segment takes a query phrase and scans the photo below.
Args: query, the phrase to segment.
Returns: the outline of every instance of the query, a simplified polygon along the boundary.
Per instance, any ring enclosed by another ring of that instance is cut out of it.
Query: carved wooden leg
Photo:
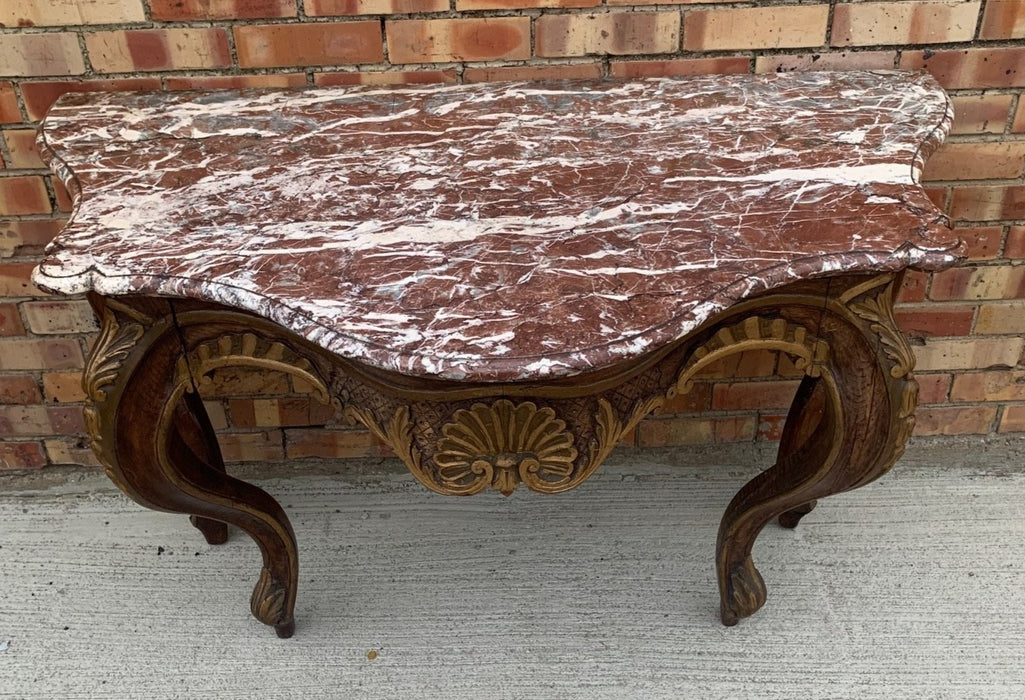
[[[175,413],[174,431],[173,436],[185,442],[197,461],[202,462],[207,468],[226,475],[226,470],[215,433],[201,399],[195,392],[187,392]],[[190,521],[203,535],[209,545],[224,544],[228,538],[228,527],[227,523],[191,514]]]
[[[810,365],[787,421],[794,421],[781,445],[778,463],[746,484],[731,502],[721,522],[717,547],[717,565],[720,585],[722,622],[728,626],[754,613],[766,601],[765,585],[751,558],[752,545],[762,528],[775,517],[794,523],[813,500],[861,486],[885,473],[901,453],[912,426],[918,387],[909,373],[913,365],[912,352],[892,321],[893,281],[888,276],[859,285],[828,305],[828,309],[784,305],[775,311],[789,321],[813,329],[830,350],[818,365]]]
[[[294,631],[293,613],[298,573],[298,559],[294,534],[282,507],[263,490],[224,474],[218,460],[212,458],[211,444],[202,434],[203,419],[188,410],[197,400],[181,400],[192,387],[188,377],[180,376],[181,342],[168,317],[150,318],[125,305],[94,298],[104,326],[85,370],[84,380],[87,396],[86,416],[93,447],[109,475],[131,498],[150,508],[192,514],[207,520],[234,524],[250,534],[263,552],[263,567],[251,601],[252,613],[263,623],[274,626],[279,637],[290,637]]]

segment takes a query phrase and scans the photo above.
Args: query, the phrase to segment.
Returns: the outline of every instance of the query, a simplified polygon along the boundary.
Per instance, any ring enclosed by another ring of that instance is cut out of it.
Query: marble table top
[[[947,96],[926,74],[875,71],[612,81],[311,89],[292,91],[64,95],[47,117],[40,138],[44,156],[75,198],[74,215],[33,276],[39,286],[61,293],[140,294],[201,299],[255,312],[342,356],[406,374],[485,382],[574,375],[634,357],[677,339],[741,298],[799,279],[865,271],[945,268],[962,253],[944,218],[917,184],[925,160],[945,138],[952,116]]]

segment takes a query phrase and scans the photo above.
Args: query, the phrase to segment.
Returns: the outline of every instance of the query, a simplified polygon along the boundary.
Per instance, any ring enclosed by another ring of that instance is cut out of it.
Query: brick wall
[[[280,0],[0,0],[0,469],[29,469],[51,464],[94,464],[82,437],[78,376],[97,328],[84,301],[49,297],[30,285],[29,272],[69,211],[70,201],[61,184],[49,177],[33,147],[33,132],[51,103],[64,91],[174,89],[638,76],[884,67],[925,68],[951,91],[957,112],[953,136],[925,170],[929,193],[953,218],[972,255],[965,266],[935,275],[910,273],[901,296],[900,323],[915,342],[922,391],[917,434],[968,434],[1025,431],[1025,98],[1025,0],[906,0],[883,2],[788,0],[702,2],[696,0]],[[207,403],[230,461],[288,457],[377,455],[383,450],[365,431],[335,425],[330,411],[312,401],[286,377],[234,371],[219,374]],[[777,438],[798,374],[784,357],[761,353],[737,356],[709,371],[688,395],[676,399],[668,411],[641,424],[630,441],[644,446]]]

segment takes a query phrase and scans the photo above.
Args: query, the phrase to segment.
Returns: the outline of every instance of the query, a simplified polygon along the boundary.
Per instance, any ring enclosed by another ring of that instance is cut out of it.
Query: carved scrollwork
[[[219,368],[231,366],[247,366],[289,374],[312,387],[310,394],[323,403],[331,403],[331,398],[326,384],[316,372],[309,361],[281,342],[268,340],[253,333],[231,333],[199,345],[178,360],[177,375],[180,381],[193,375],[200,388],[212,386],[212,373]]]
[[[733,325],[722,327],[710,338],[694,350],[680,371],[675,386],[668,392],[668,398],[672,398],[676,393],[684,393],[691,390],[694,376],[706,366],[728,355],[749,350],[769,350],[785,352],[793,358],[795,366],[810,376],[819,376],[829,356],[829,347],[826,342],[811,335],[806,328],[779,318],[771,319],[753,316]]]

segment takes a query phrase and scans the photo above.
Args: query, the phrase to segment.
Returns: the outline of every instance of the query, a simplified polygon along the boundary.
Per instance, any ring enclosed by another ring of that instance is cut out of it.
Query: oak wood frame
[[[228,523],[244,529],[260,547],[264,563],[251,599],[252,614],[284,638],[293,635],[299,554],[293,531],[281,506],[263,490],[226,474],[215,435],[199,395],[204,384],[218,367],[247,366],[291,373],[318,398],[367,426],[394,450],[421,483],[439,493],[470,495],[492,486],[508,494],[521,483],[538,492],[555,493],[578,486],[599,467],[622,435],[676,394],[688,390],[696,372],[717,359],[744,350],[767,349],[789,354],[805,374],[789,412],[775,464],[748,482],[731,501],[721,521],[716,549],[722,623],[730,626],[759,609],[766,599],[766,587],[750,556],[756,536],[773,519],[791,528],[823,497],[861,486],[883,475],[900,456],[913,426],[917,394],[911,349],[894,323],[892,308],[902,274],[885,273],[803,281],[735,304],[677,342],[613,367],[567,379],[496,384],[466,383],[408,377],[339,358],[262,317],[217,305],[182,299],[89,296],[103,327],[85,368],[86,418],[92,446],[108,475],[129,497],[153,509],[186,513],[211,544],[226,541]]]

